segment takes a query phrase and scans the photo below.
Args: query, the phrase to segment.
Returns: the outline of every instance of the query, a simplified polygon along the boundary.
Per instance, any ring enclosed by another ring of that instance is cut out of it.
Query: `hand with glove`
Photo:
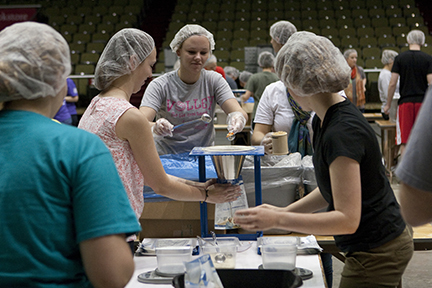
[[[246,119],[241,112],[237,111],[236,112],[232,112],[228,114],[227,119],[227,125],[228,125],[227,129],[229,132],[229,133],[233,135],[242,131],[246,123]]]
[[[153,126],[152,129],[153,134],[159,136],[171,136],[172,138],[173,134],[172,131],[174,126],[169,121],[164,118],[161,118],[157,120]]]
[[[265,154],[273,154],[272,147],[273,149],[273,145],[272,136],[273,132],[270,132],[266,134],[261,141],[260,145],[264,146]]]

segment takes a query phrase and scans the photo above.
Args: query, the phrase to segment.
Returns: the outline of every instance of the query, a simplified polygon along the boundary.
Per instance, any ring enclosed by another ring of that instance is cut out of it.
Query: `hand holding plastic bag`
[[[204,183],[207,193],[206,202],[215,204],[218,203],[222,203],[234,201],[238,199],[242,195],[242,191],[239,185],[223,184],[216,183],[218,179],[211,179]]]
[[[273,132],[270,132],[266,134],[261,141],[260,145],[263,146],[264,146],[265,154],[272,154],[272,136]]]
[[[152,129],[153,134],[157,135],[158,136],[171,136],[172,138],[173,134],[172,131],[174,126],[169,121],[164,118],[159,118],[153,126]]]
[[[227,123],[228,127],[227,128],[229,132],[234,134],[238,133],[242,131],[246,123],[246,119],[241,112],[237,111],[236,112],[232,112],[228,114],[227,119]]]

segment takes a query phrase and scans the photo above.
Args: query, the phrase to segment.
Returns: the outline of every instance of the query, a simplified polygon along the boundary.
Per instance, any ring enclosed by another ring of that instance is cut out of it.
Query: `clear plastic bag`
[[[230,183],[234,185],[239,185],[241,188],[241,196],[237,199],[235,201],[215,204],[215,229],[221,230],[225,230],[234,229],[240,228],[240,226],[235,224],[233,221],[235,211],[242,209],[246,209],[249,207],[248,205],[246,193],[241,175],[238,179],[234,180],[226,180],[222,181],[218,179],[218,183]]]
[[[184,278],[184,283],[186,288],[199,288],[203,287],[210,288],[223,288],[223,285],[218,275],[211,259],[210,255],[206,254],[202,256],[189,262],[185,263],[186,272]]]

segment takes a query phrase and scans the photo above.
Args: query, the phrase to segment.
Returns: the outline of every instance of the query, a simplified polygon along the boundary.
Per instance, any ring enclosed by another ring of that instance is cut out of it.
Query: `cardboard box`
[[[244,103],[241,105],[244,111],[249,114],[249,113],[253,113],[254,103]]]
[[[200,214],[200,202],[165,201],[163,202],[155,202],[145,203],[143,212],[140,218],[142,229],[140,233],[140,240],[147,238],[165,238],[188,237],[196,237],[197,235],[201,235]],[[207,204],[208,216],[208,224],[209,230],[214,230],[214,224],[215,204]]]
[[[254,103],[244,103],[241,105],[243,110],[248,114],[248,119],[246,123],[247,126],[250,126],[252,122],[253,113]]]

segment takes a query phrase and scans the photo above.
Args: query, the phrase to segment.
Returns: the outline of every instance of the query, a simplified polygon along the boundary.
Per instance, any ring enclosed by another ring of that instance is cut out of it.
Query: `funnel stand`
[[[255,187],[255,201],[256,205],[262,204],[261,170],[260,157],[264,155],[264,150],[263,146],[253,146],[255,149],[252,151],[247,151],[239,154],[250,155],[254,155],[254,165]],[[207,152],[203,151],[203,147],[196,147],[191,151],[190,156],[198,156],[199,178],[199,182],[206,182],[205,156],[208,155],[212,156],[218,153]],[[208,229],[208,218],[207,203],[201,201],[200,205],[201,237],[209,237],[211,236]],[[250,234],[221,234],[217,236],[223,237],[235,236],[242,240],[255,240],[263,235],[263,231],[257,231],[256,233]],[[239,174],[241,169],[241,164]]]

